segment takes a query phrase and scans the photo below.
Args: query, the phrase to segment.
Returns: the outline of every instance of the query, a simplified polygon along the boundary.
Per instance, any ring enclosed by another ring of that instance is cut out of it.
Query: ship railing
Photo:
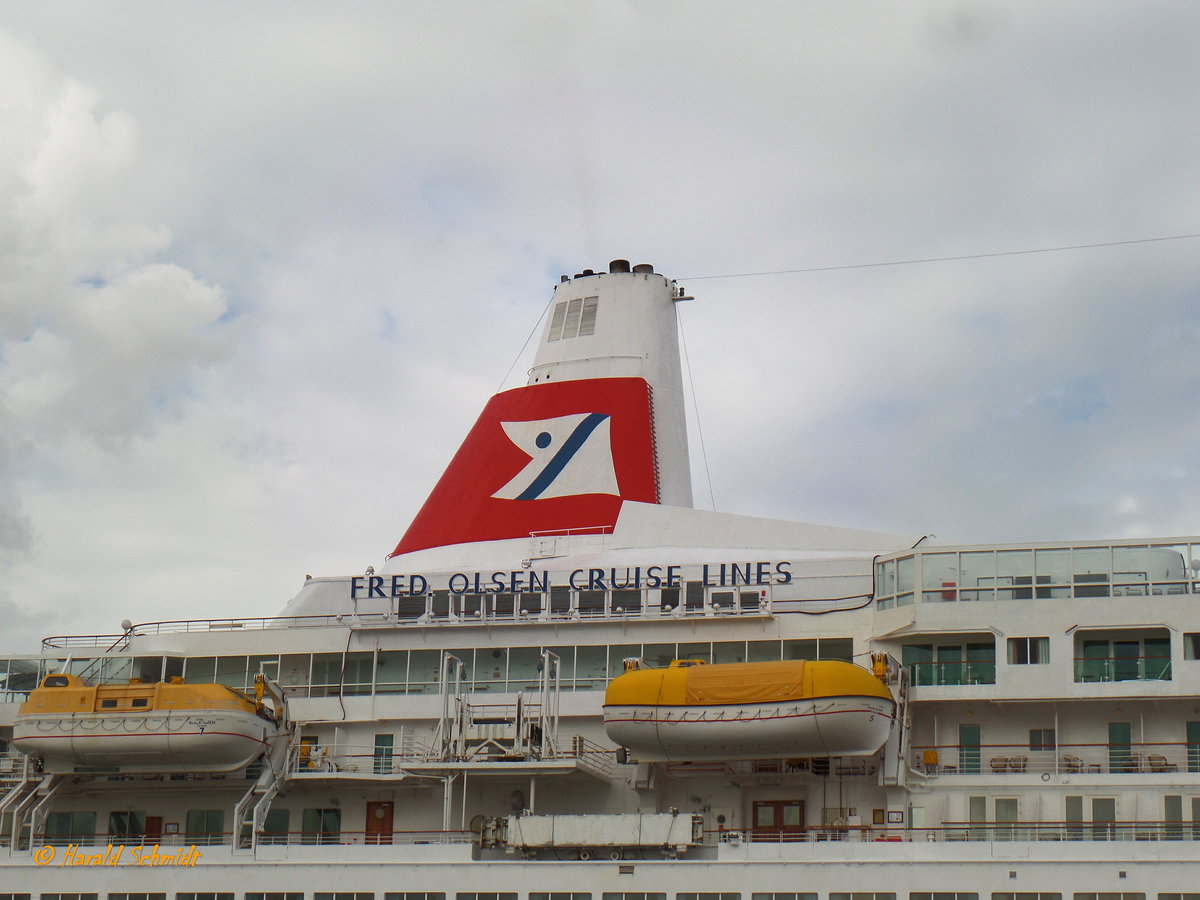
[[[913,748],[912,767],[929,776],[987,775],[992,776],[1046,775],[1067,774],[1073,775],[1200,773],[1200,743],[1168,742],[1094,743],[1060,743],[1030,749],[1030,744],[992,744],[975,746],[943,745],[918,745]]]
[[[405,765],[428,762],[436,757],[435,751],[429,746],[415,738],[404,737],[399,746],[389,747],[341,743],[300,743],[292,748],[289,764],[289,773],[293,775],[325,775],[333,773],[387,775],[403,775]]]
[[[316,831],[263,832],[259,838],[259,845],[315,846],[322,845],[466,844],[476,841],[479,835],[469,830],[403,830],[362,832],[344,831]],[[174,848],[231,846],[232,833],[181,833],[167,834],[107,834],[85,833],[38,834],[34,836],[33,846],[92,848],[120,847],[163,848]]]
[[[785,827],[705,830],[704,844],[849,842],[862,843],[913,842],[930,843],[977,841],[982,842],[1146,841],[1177,841],[1200,842],[1200,822],[1128,820],[1105,822],[1058,821],[1026,822],[968,822],[950,821],[934,827],[907,827],[901,824],[862,825],[857,823]]]
[[[548,736],[547,741],[547,758],[576,760],[581,768],[602,777],[610,776],[616,767],[616,750],[602,746],[587,739],[582,735],[570,733]]]
[[[383,628],[478,626],[482,624],[537,624],[580,620],[621,622],[640,619],[711,618],[717,616],[771,616],[771,605],[765,602],[739,606],[717,600],[709,604],[699,603],[694,606],[682,604],[670,608],[647,605],[644,600],[640,603],[583,605],[565,609],[546,607],[539,610],[516,608],[502,612],[489,607],[468,613],[457,613],[424,611],[412,614],[383,612],[228,619],[171,620],[136,624],[127,634],[59,635],[45,637],[42,641],[42,651],[92,647],[109,647],[125,638],[164,634],[254,631],[258,630],[330,627]],[[791,601],[797,610],[816,605],[823,611],[830,601],[820,600]]]
[[[788,776],[805,777],[812,774],[820,777],[855,778],[875,778],[879,772],[880,760],[876,757],[845,757],[760,760],[722,761],[691,763],[666,763],[666,771],[672,778],[739,777],[758,776],[758,781],[774,783]]]
[[[406,738],[399,746],[387,748],[371,745],[340,743],[301,743],[292,748],[289,764],[289,773],[294,776],[365,775],[392,775],[404,777],[406,766],[437,761],[439,757],[434,749],[416,739]],[[616,767],[616,750],[599,745],[578,734],[560,734],[547,737],[543,759],[576,760],[580,768],[600,776],[609,776]]]
[[[1079,683],[1134,681],[1172,681],[1172,665],[1169,656],[1140,656],[1138,657],[1076,657],[1074,661],[1074,682]]]
[[[910,682],[914,687],[996,684],[996,659],[990,658],[970,661],[938,661],[912,662],[905,664],[910,674]]]
[[[7,750],[0,753],[0,784],[20,780],[24,777],[26,756],[18,751],[14,750]]]

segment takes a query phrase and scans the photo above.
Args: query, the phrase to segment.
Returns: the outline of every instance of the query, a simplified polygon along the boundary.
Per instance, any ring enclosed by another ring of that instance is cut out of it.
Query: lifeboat
[[[691,660],[676,660],[667,668],[631,668],[609,683],[603,708],[607,737],[632,753],[639,762],[686,762],[755,759],[873,755],[887,740],[897,707],[888,687],[876,674],[848,662],[828,660],[707,664]]]
[[[50,674],[20,707],[13,728],[13,745],[26,755],[40,759],[44,772],[116,771],[124,773],[227,772],[245,767],[266,751],[283,726],[283,699],[268,690],[264,679],[259,676],[254,697],[219,683],[188,684],[177,678],[169,682],[90,685],[76,675]]]

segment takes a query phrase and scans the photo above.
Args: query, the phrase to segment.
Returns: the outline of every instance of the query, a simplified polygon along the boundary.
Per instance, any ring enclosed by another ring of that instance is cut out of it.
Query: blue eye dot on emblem
[[[552,441],[551,435],[547,432],[542,432],[536,437],[535,442],[536,446],[540,449],[544,449],[549,446]]]

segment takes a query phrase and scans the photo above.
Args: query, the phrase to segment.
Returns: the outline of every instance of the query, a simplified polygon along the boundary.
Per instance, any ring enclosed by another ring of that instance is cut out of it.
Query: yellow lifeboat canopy
[[[605,725],[609,738],[632,751],[639,761],[689,761],[863,755],[874,754],[888,738],[896,705],[886,684],[872,672],[851,663],[832,660],[763,662],[708,665],[698,661],[677,660],[667,668],[632,668],[610,682],[605,696]]]
[[[243,767],[261,755],[280,732],[283,699],[271,695],[272,704],[264,703],[265,682],[258,683],[255,697],[219,683],[188,684],[177,678],[169,682],[145,683],[135,679],[123,684],[90,684],[72,674],[50,674],[20,707],[14,723],[13,744],[19,751],[41,760],[46,772],[74,772],[98,769],[125,772],[162,772],[181,771],[226,772]]]

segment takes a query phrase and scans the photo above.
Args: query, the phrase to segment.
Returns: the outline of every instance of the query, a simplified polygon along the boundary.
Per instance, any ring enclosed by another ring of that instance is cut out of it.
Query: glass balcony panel
[[[1194,548],[1187,544],[1154,546],[1150,550],[1150,559],[1151,593],[1158,595],[1183,594],[1188,592],[1189,564],[1192,558],[1190,554]]]
[[[1147,547],[1114,547],[1113,552],[1113,574],[1114,596],[1141,596],[1148,593],[1150,557]]]

